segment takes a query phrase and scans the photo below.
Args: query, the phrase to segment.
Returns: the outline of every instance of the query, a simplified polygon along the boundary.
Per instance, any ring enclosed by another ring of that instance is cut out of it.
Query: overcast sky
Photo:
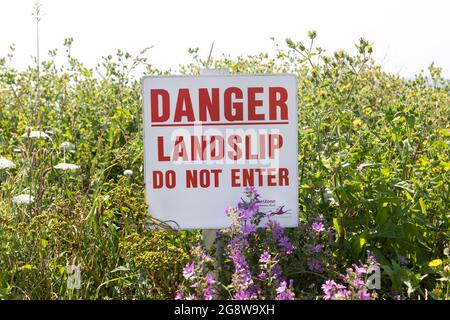
[[[158,1],[142,0],[42,0],[41,45],[41,56],[45,57],[49,49],[61,48],[65,37],[74,37],[73,54],[92,67],[106,54],[113,53],[119,48],[134,54],[149,46],[154,46],[148,55],[149,61],[157,67],[177,69],[178,65],[189,61],[188,48],[199,47],[203,56],[207,57],[212,41],[216,41],[213,56],[218,57],[224,52],[233,56],[274,50],[273,37],[282,43],[287,36],[295,40],[306,40],[307,30],[316,30],[318,34],[317,43],[329,53],[342,49],[355,53],[354,45],[360,37],[364,37],[374,44],[374,57],[385,69],[410,78],[433,62],[443,68],[445,77],[450,78],[450,0],[379,0],[375,1],[351,0],[274,0],[270,1],[228,0],[195,0],[185,1],[163,0]],[[31,14],[35,0],[0,0],[0,57],[5,56],[11,43],[16,43],[14,66],[22,68],[29,64],[36,51],[35,23]]]

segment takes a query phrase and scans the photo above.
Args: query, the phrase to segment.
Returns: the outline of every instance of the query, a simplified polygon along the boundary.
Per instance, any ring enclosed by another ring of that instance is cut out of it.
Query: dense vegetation
[[[200,231],[176,231],[147,216],[144,197],[141,89],[135,67],[145,67],[147,74],[169,74],[173,72],[156,70],[142,55],[135,57],[119,50],[115,56],[106,56],[95,70],[88,68],[71,55],[72,39],[65,39],[67,63],[58,67],[52,59],[22,71],[9,67],[13,52],[0,61],[0,299],[148,299],[175,298],[178,284],[185,283],[182,268],[194,258],[190,249],[201,241]],[[209,61],[201,57],[198,49],[191,49],[192,63],[179,68],[181,74],[198,74],[203,67],[229,68],[233,73],[270,73],[291,72],[298,76],[299,152],[298,156],[300,227],[286,231],[295,249],[283,265],[286,276],[294,280],[292,289],[296,298],[313,299],[324,297],[320,286],[328,279],[337,279],[351,264],[367,260],[368,250],[375,256],[382,269],[381,289],[377,291],[377,298],[449,299],[450,276],[449,143],[450,85],[441,76],[441,70],[431,65],[428,71],[410,81],[383,71],[371,58],[372,46],[361,38],[354,57],[342,51],[329,55],[314,46],[315,32],[310,32],[308,45],[289,40],[275,55],[262,54]],[[68,270],[71,265],[80,265],[82,283],[79,289],[68,287]],[[310,227],[320,219],[324,232],[313,236]],[[52,50],[50,56],[55,57],[58,50]]]

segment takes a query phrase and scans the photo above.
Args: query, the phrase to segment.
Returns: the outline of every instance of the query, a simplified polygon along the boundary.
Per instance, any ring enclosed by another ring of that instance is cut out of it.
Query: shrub
[[[140,82],[132,76],[139,64],[146,69],[146,74],[168,74],[172,72],[157,70],[140,55],[134,58],[123,50],[104,58],[95,70],[85,66],[71,55],[72,38],[65,41],[67,56],[65,66],[58,66],[51,59],[22,71],[8,67],[13,53],[0,60],[0,156],[2,160],[0,168],[0,297],[29,299],[96,298],[172,298],[175,294],[175,283],[181,284],[183,266],[192,259],[188,249],[200,241],[199,232],[163,232],[152,229],[165,228],[166,224],[147,218],[144,203],[141,94]],[[384,71],[371,59],[372,47],[364,38],[359,41],[355,55],[340,51],[330,55],[314,45],[315,33],[310,33],[309,45],[287,39],[285,48],[279,46],[276,55],[261,54],[234,58],[226,57],[209,62],[201,57],[198,49],[191,49],[192,63],[179,68],[182,74],[197,74],[204,67],[228,68],[234,73],[265,73],[292,72],[298,76],[299,148],[299,188],[300,228],[285,231],[294,248],[283,270],[286,279],[292,279],[296,298],[318,299],[324,297],[320,286],[328,279],[335,279],[351,264],[367,260],[366,251],[370,250],[382,267],[382,287],[378,298],[392,298],[392,291],[404,298],[448,298],[448,274],[443,253],[450,243],[449,188],[449,82],[442,78],[440,69],[431,64],[428,77],[423,71],[410,81]],[[67,288],[68,269],[72,264],[80,265],[82,278],[81,289]],[[266,297],[275,297],[274,286],[285,292],[281,281],[270,288]],[[323,224],[325,231],[315,234],[312,226],[314,222]],[[442,266],[432,267],[429,262],[442,259]],[[270,247],[266,249],[271,258],[278,259]],[[261,259],[262,249],[249,259]],[[50,58],[56,57],[56,50],[51,50]],[[144,249],[138,248],[134,243],[141,243]],[[226,264],[233,269],[232,259]]]

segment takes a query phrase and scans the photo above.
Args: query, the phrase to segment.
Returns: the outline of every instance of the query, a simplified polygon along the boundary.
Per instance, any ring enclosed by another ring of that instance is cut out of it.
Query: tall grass
[[[0,59],[0,156],[14,162],[15,168],[0,169],[0,299],[144,299],[174,298],[177,283],[182,281],[181,269],[190,259],[190,248],[201,242],[200,232],[182,232],[171,230],[148,216],[144,202],[141,94],[140,81],[131,74],[137,66],[145,67],[147,74],[166,74],[170,72],[156,69],[141,55],[136,57],[122,51],[104,58],[96,69],[87,68],[71,54],[72,39],[65,39],[67,64],[59,67],[50,59],[21,71],[9,67],[11,56]],[[445,283],[438,281],[448,261],[443,253],[450,241],[449,190],[449,83],[441,78],[441,70],[431,65],[428,78],[424,73],[409,81],[383,71],[371,58],[372,46],[363,39],[357,44],[357,53],[352,56],[342,51],[329,55],[314,46],[315,33],[309,33],[310,45],[290,40],[273,56],[263,53],[257,55],[208,61],[201,58],[198,49],[191,49],[192,63],[179,68],[182,74],[198,74],[207,64],[217,68],[228,68],[234,73],[264,73],[293,72],[298,76],[299,150],[299,170],[300,219],[302,223],[323,215],[336,233],[330,244],[331,255],[323,262],[327,267],[325,274],[308,271],[305,245],[309,239],[302,228],[290,231],[290,238],[296,248],[295,257],[288,271],[296,284],[297,296],[305,298],[320,297],[319,285],[327,275],[339,273],[347,265],[363,258],[367,249],[373,251],[383,268],[383,299],[391,289],[409,298],[445,298]],[[81,288],[68,288],[69,269],[73,264],[81,267]],[[14,197],[21,194],[33,196],[30,204],[13,202]],[[440,258],[445,261],[439,268],[429,267],[429,261]],[[55,168],[59,163],[77,165],[69,171]],[[31,137],[32,130],[45,132],[49,137]],[[74,151],[63,146],[64,141],[75,145]],[[401,256],[407,260],[406,265],[400,263]],[[131,170],[132,174],[123,175],[124,170]]]

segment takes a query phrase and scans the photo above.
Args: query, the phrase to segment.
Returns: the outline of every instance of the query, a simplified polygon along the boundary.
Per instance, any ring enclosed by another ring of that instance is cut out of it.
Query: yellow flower
[[[353,124],[354,126],[358,126],[362,124],[363,121],[359,118],[355,118],[357,119],[353,120]]]
[[[431,267],[437,267],[441,265],[443,263],[441,259],[437,259],[430,261],[428,265]]]
[[[442,293],[442,289],[439,288],[435,288],[431,291],[434,291],[432,292],[438,295],[440,295]]]

